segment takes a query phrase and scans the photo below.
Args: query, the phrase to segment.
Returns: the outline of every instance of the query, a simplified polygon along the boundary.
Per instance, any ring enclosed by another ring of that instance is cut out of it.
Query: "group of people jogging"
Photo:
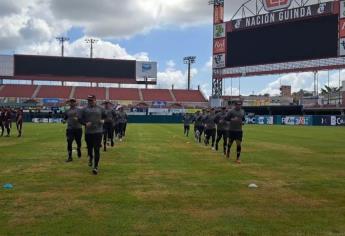
[[[18,132],[18,136],[16,137],[20,137],[22,136],[23,118],[23,111],[22,109],[18,109],[14,110],[10,108],[0,108],[0,122],[1,132],[0,137],[3,137],[6,130],[6,136],[4,137],[11,137],[12,123],[15,118],[16,127]]]
[[[194,131],[195,139],[198,143],[202,143],[202,137],[205,146],[207,146],[211,143],[212,149],[218,151],[219,147],[219,143],[223,138],[223,152],[226,157],[230,159],[231,149],[234,142],[236,143],[236,163],[242,163],[240,158],[242,149],[243,132],[242,127],[244,123],[245,119],[245,113],[242,107],[242,101],[236,101],[233,108],[229,108],[223,107],[221,109],[217,109],[211,108],[202,110],[202,112],[198,111],[194,115],[186,114],[183,119],[184,125],[184,135],[188,137],[190,129],[190,125],[194,123]]]
[[[104,108],[96,104],[96,96],[92,95],[87,96],[88,105],[79,109],[76,99],[71,99],[67,102],[70,107],[65,113],[64,122],[67,123],[66,135],[67,139],[67,148],[68,156],[66,162],[70,162],[73,161],[72,154],[72,145],[75,140],[77,147],[77,155],[79,159],[82,156],[81,149],[82,142],[83,126],[85,127],[85,141],[87,146],[88,160],[88,164],[92,169],[92,173],[96,175],[98,174],[99,163],[100,159],[100,150],[102,146],[105,152],[109,146],[114,147],[116,136],[121,142],[125,135],[127,124],[127,115],[122,106],[117,110],[114,109],[114,105],[109,101],[103,102]]]

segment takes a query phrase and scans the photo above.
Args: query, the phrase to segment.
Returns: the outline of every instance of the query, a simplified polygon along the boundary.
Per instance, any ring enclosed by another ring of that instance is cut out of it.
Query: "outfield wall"
[[[252,117],[247,116],[245,122],[246,124],[265,125],[278,125],[301,126],[345,126],[345,116],[250,116]],[[168,116],[164,115],[158,116],[148,115],[146,116],[128,116],[128,123],[148,123],[175,124],[182,123],[182,115],[176,115]],[[38,117],[32,118],[26,117],[26,121],[37,123],[61,123],[61,117],[56,117],[48,119],[47,117]]]

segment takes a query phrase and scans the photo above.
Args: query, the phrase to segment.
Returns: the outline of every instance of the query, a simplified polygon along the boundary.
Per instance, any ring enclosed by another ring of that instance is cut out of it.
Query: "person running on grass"
[[[215,121],[217,126],[217,136],[215,148],[218,152],[218,148],[220,140],[223,138],[223,150],[225,154],[226,146],[226,138],[225,125],[226,109],[227,108],[223,107],[221,109],[216,115]]]
[[[198,111],[196,115],[194,124],[196,127],[196,141],[200,143],[201,143],[201,138],[204,130],[203,121],[203,116],[204,112],[203,110],[203,114],[202,114]]]
[[[103,139],[103,148],[105,152],[107,149],[108,142],[110,139],[110,143],[111,147],[114,147],[114,120],[116,117],[116,113],[113,109],[113,105],[110,101],[106,101],[103,103],[105,107],[105,111],[106,119],[105,117],[103,128],[104,128]]]
[[[10,137],[11,130],[12,126],[12,113],[11,108],[6,108],[8,109],[5,109],[4,121],[4,125],[7,132],[7,133],[6,137]]]
[[[119,138],[122,143],[122,140],[125,134],[125,130],[127,121],[128,118],[123,106],[122,105],[119,109],[118,115],[119,123]]]
[[[183,116],[184,130],[184,134],[187,138],[189,136],[190,126],[190,125],[193,121],[194,117],[187,113]]]
[[[72,154],[72,149],[73,141],[75,141],[77,145],[77,154],[78,158],[81,158],[82,132],[82,126],[80,122],[79,123],[80,117],[80,109],[77,108],[77,104],[76,99],[73,98],[66,102],[70,105],[70,109],[65,112],[63,123],[67,123],[66,135],[67,141],[67,148],[68,156],[66,162],[70,162],[73,161]]]
[[[21,137],[22,135],[23,118],[23,111],[22,109],[18,109],[16,115],[16,126],[18,133],[18,137]]]
[[[99,170],[98,170],[100,158],[100,149],[102,141],[103,129],[104,120],[106,117],[104,109],[96,104],[96,96],[92,95],[87,96],[88,104],[85,108],[81,109],[80,121],[85,127],[85,139],[87,143],[88,152],[89,160],[89,166],[92,167],[92,174],[97,175]]]
[[[214,151],[215,147],[214,147],[216,130],[215,117],[215,109],[213,108],[209,110],[208,109],[208,113],[203,120],[205,125],[205,142],[204,140],[206,147],[209,143],[211,137],[212,140],[211,147]]]
[[[0,110],[0,120],[1,134],[0,136],[2,137],[4,133],[5,129],[4,123],[5,119],[5,110],[6,109],[2,108]]]
[[[242,127],[245,120],[245,113],[243,109],[242,108],[242,102],[240,101],[236,101],[235,103],[235,107],[228,112],[226,119],[231,122],[230,123],[229,136],[229,140],[227,148],[227,158],[230,158],[231,148],[232,145],[235,140],[237,147],[237,157],[236,161],[237,163],[241,163],[240,157],[242,148],[243,132]]]

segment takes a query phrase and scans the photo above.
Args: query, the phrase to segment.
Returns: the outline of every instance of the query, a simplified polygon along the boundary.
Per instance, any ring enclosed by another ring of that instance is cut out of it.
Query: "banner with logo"
[[[225,62],[225,58],[226,58],[225,54],[216,54],[218,55],[214,55],[213,58],[213,68],[224,68],[226,66]]]
[[[157,78],[157,62],[147,62],[137,61],[136,64],[136,77],[139,78]]]
[[[312,116],[282,116],[281,119],[281,124],[284,125],[296,125],[309,126],[313,125],[313,121]]]
[[[225,53],[226,51],[226,39],[224,38],[219,38],[221,39],[216,39],[214,40],[213,51],[214,54]]]
[[[214,25],[214,39],[220,38],[224,38],[225,37],[226,29],[225,31],[226,24],[224,23],[220,23],[222,24],[218,24]]]
[[[228,22],[230,24],[229,29],[236,30],[267,25],[272,24],[279,23],[287,21],[299,20],[316,16],[328,15],[333,13],[333,6],[334,2],[326,2],[323,3],[296,8],[292,9],[288,9],[276,12],[268,12],[270,13],[255,16],[239,19]],[[281,2],[284,0],[274,0],[276,2]]]
[[[267,125],[273,125],[274,123],[274,117],[272,116],[248,116],[244,119],[246,119],[246,124],[250,124]]]

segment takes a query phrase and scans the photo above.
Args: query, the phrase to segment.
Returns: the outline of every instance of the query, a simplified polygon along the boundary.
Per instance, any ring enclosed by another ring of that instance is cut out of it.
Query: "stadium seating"
[[[98,100],[105,100],[106,98],[106,90],[105,88],[87,87],[76,87],[74,97],[77,99],[86,99],[88,95],[90,95],[91,94],[96,96]]]
[[[110,88],[109,91],[109,99],[112,100],[119,100],[134,101],[138,101],[142,100],[140,98],[139,91],[138,89],[124,88]]]
[[[142,92],[144,101],[160,101],[173,102],[174,100],[169,91],[170,90],[164,89],[143,89]]]
[[[36,98],[59,98],[63,99],[65,98],[69,98],[72,88],[73,87],[55,86],[41,86],[41,87],[37,95],[36,94]]]
[[[97,95],[96,96],[98,100],[104,100],[108,99],[114,101],[129,101],[134,103],[132,104],[145,103],[149,105],[154,101],[163,101],[169,103],[169,105],[174,104],[178,104],[182,106],[189,106],[193,107],[198,106],[207,106],[207,101],[201,92],[196,90],[187,91],[185,90],[151,89],[123,88],[114,88],[84,87],[51,86],[23,85],[2,85],[0,92],[0,98],[12,98],[29,99],[33,98],[37,99],[52,98],[67,99],[71,96],[81,100],[85,100],[89,94]]]
[[[201,92],[197,90],[189,90],[191,91],[183,90],[172,90],[173,93],[175,97],[177,102],[207,102],[207,101]]]
[[[36,85],[5,85],[1,91],[0,92],[0,97],[2,97],[7,98],[5,97],[15,98],[19,97],[20,98],[32,98],[33,95],[37,87]]]

